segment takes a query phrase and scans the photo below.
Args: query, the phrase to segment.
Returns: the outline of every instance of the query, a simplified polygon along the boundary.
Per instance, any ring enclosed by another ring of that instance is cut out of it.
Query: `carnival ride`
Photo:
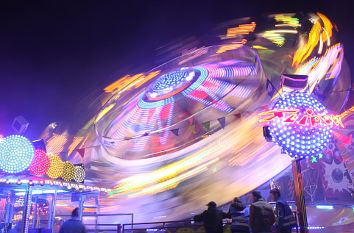
[[[220,36],[221,44],[200,48],[176,58],[148,72],[132,76],[125,76],[104,89],[108,96],[101,110],[91,122],[91,129],[87,131],[90,139],[81,146],[89,148],[85,156],[88,166],[88,176],[95,178],[97,182],[114,182],[108,199],[103,200],[103,211],[114,212],[134,211],[138,220],[180,219],[186,218],[200,209],[210,200],[214,200],[221,204],[229,201],[235,196],[241,196],[269,180],[289,166],[291,159],[281,155],[281,149],[265,142],[257,114],[265,109],[273,100],[290,90],[282,88],[280,77],[282,73],[290,73],[308,75],[308,85],[303,91],[314,96],[332,113],[338,114],[343,111],[349,94],[348,88],[351,84],[348,69],[343,58],[343,45],[335,40],[336,31],[328,18],[320,13],[300,18],[294,14],[279,14],[269,16],[266,21],[269,25],[262,24],[261,29],[257,31],[257,23],[250,18],[231,22],[235,26],[227,28],[227,34]]]
[[[301,92],[311,95],[323,104],[329,112],[339,116],[346,126],[352,124],[351,117],[352,109],[344,112],[352,84],[344,55],[343,45],[336,40],[337,28],[323,13],[307,14],[274,14],[260,19],[248,18],[231,21],[212,31],[218,41],[190,51],[150,71],[122,77],[104,89],[104,93],[99,99],[103,102],[98,113],[75,135],[47,130],[43,133],[48,152],[65,156],[75,163],[84,163],[87,183],[100,185],[110,189],[107,197],[99,200],[101,213],[134,213],[136,221],[150,221],[185,219],[204,208],[208,201],[213,200],[220,204],[228,203],[234,196],[241,196],[267,182],[289,166],[292,158],[282,155],[279,147],[264,140],[258,114],[268,109],[269,104],[291,90],[282,87],[280,76],[285,73],[308,75],[308,85]],[[336,131],[336,136],[342,138],[352,134],[351,127]],[[346,166],[350,173],[354,171],[352,154],[346,154],[348,162]]]

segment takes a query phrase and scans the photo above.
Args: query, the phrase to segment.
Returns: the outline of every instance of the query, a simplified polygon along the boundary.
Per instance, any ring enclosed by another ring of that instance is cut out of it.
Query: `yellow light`
[[[143,80],[135,84],[135,88],[138,88],[139,87],[153,78],[160,74],[160,70],[155,71],[149,73],[149,74],[145,76]]]
[[[83,137],[74,137],[72,142],[68,148],[69,149],[68,152],[68,156],[72,153],[79,144],[83,139]]]
[[[253,45],[252,48],[260,50],[266,50],[269,49],[263,46],[257,45]]]
[[[293,60],[292,64],[294,68],[295,67],[304,61],[310,56],[312,52],[319,42],[320,38],[321,25],[320,24],[318,20],[314,23],[314,24],[310,31],[308,38],[307,43],[303,44],[304,45],[300,44],[299,47],[295,53],[294,58],[293,56]]]
[[[70,181],[74,179],[75,175],[75,168],[73,164],[67,161],[65,163],[64,161],[63,167],[63,171],[61,175],[61,179],[62,178],[66,181]]]
[[[57,178],[61,176],[63,172],[63,163],[61,159],[58,155],[54,154],[49,154],[50,164],[49,171],[48,169],[47,175],[51,178]]]
[[[95,124],[96,123],[111,110],[115,105],[115,103],[113,103],[111,104],[106,107],[101,111],[100,111],[95,120]]]
[[[120,92],[128,90],[133,87],[138,87],[142,85],[151,79],[157,76],[160,72],[161,71],[157,70],[145,75],[142,73],[137,74],[132,76],[128,75],[125,76],[118,79],[118,80],[104,88],[105,93],[111,93],[115,91],[119,91]]]
[[[351,107],[351,108],[347,110],[340,114],[340,118],[342,119],[346,117],[352,113],[354,112],[354,106]]]
[[[301,26],[301,25],[298,18],[293,17],[294,14],[276,14],[274,17],[275,21],[277,22],[281,22],[285,24],[280,26],[290,26],[296,28]],[[277,26],[276,24],[275,26]]]
[[[265,38],[269,40],[276,45],[280,47],[284,45],[285,41],[284,33],[285,34],[297,34],[298,32],[297,30],[291,29],[279,29],[275,30],[270,30],[266,31],[261,35]]]
[[[333,26],[330,20],[323,14],[318,12],[317,14],[321,19],[324,25],[323,30],[321,34],[321,38],[322,38],[324,44],[327,40],[327,46],[330,46],[330,39],[332,36],[332,30]]]

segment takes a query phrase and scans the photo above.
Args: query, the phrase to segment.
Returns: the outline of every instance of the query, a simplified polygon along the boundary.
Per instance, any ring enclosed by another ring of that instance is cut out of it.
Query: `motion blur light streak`
[[[263,33],[263,37],[271,41],[275,44],[280,47],[284,45],[285,41],[285,36],[283,35],[287,33],[292,34],[297,34],[298,32],[297,30],[285,29],[279,29],[275,30],[272,30],[266,31]]]
[[[118,79],[117,81],[104,88],[104,92],[111,93],[115,91],[124,92],[122,91],[128,90],[133,87],[137,88],[144,84],[146,82],[158,75],[161,72],[157,70],[149,73],[146,75],[142,74],[142,73],[131,76],[127,75]]]
[[[316,205],[316,208],[321,209],[328,210],[332,210],[335,208],[331,205]]]
[[[254,31],[256,27],[256,23],[254,22],[253,22],[249,24],[242,24],[237,26],[233,28],[228,28],[227,31],[226,38],[234,38],[238,36],[239,35],[245,35],[249,34],[249,33]]]
[[[326,42],[327,40],[327,46],[330,46],[330,38],[332,35],[332,25],[328,18],[323,15],[324,14],[318,13],[315,17],[314,15],[312,19],[314,22],[311,30],[309,33],[307,41],[305,44],[300,44],[298,49],[295,54],[293,60],[293,66],[295,67],[306,60],[311,54],[315,47],[317,46],[321,39],[322,43]],[[322,28],[321,23],[321,21],[324,25],[324,28]]]
[[[274,26],[278,27],[287,26],[287,25],[292,27],[297,28],[301,26],[301,25],[298,18],[294,17],[295,14],[278,14],[274,15],[270,15],[275,19],[276,22],[281,22],[284,24],[277,24]]]
[[[218,54],[223,53],[227,51],[234,50],[239,48],[244,44],[242,43],[233,43],[235,44],[230,44],[224,45],[219,48],[216,53]]]
[[[343,49],[340,43],[337,43],[329,48],[326,52],[322,57],[314,57],[309,61],[298,68],[295,72],[297,74],[303,74],[308,75],[308,83],[309,87],[308,89],[308,93],[312,93],[317,84],[319,83],[322,78],[331,79],[338,76],[341,69],[341,66],[344,54]]]
[[[68,150],[68,156],[71,155],[71,154],[83,140],[85,138],[81,137],[74,137],[71,144],[69,145]]]
[[[333,27],[331,22],[325,15],[318,12],[317,14],[321,19],[323,23],[324,27],[321,36],[324,44],[327,40],[327,46],[330,46],[331,42],[330,39],[332,36],[332,29]]]
[[[135,75],[128,74],[107,87],[95,114],[95,118],[87,124],[76,136],[85,138],[75,149],[85,148],[84,158],[78,153],[72,153],[72,161],[82,161],[86,171],[87,181],[99,184],[106,184],[110,188],[109,197],[100,199],[100,211],[104,213],[133,212],[135,221],[149,221],[160,216],[167,216],[166,220],[188,219],[191,212],[199,212],[211,199],[221,204],[228,202],[236,196],[241,196],[273,178],[291,164],[291,157],[282,155],[281,147],[264,140],[258,116],[273,99],[285,97],[291,90],[281,88],[281,75],[285,72],[309,75],[309,85],[303,90],[299,90],[305,94],[311,94],[323,104],[329,112],[340,113],[348,98],[349,91],[337,92],[352,87],[347,65],[344,61],[343,46],[337,39],[333,31],[330,21],[319,13],[306,15],[300,14],[279,14],[268,16],[257,21],[253,18],[246,18],[229,21],[215,30],[215,45],[209,46],[198,40],[178,42],[165,50],[175,58],[149,71],[144,71]],[[315,104],[299,110],[299,118],[314,111],[313,116],[321,115]],[[317,122],[318,117],[314,117],[314,131],[327,132],[327,126]],[[282,131],[292,133],[291,125],[287,124]],[[302,128],[312,128],[310,120]],[[214,190],[228,190],[221,195]],[[74,137],[67,137],[71,142]]]
[[[120,141],[126,138],[134,138],[135,142],[133,147],[129,150],[137,152],[148,149],[149,144],[147,144],[151,137],[159,136],[160,146],[159,151],[162,151],[163,146],[169,136],[171,127],[176,120],[174,117],[175,108],[181,109],[181,104],[185,101],[196,106],[200,110],[202,106],[211,107],[226,113],[234,110],[235,108],[229,104],[232,102],[223,100],[226,96],[244,98],[251,92],[247,91],[240,91],[244,89],[243,84],[251,81],[256,74],[256,68],[255,64],[239,60],[231,60],[218,63],[201,65],[194,67],[186,67],[158,76],[155,81],[150,84],[145,92],[133,98],[124,108],[121,114],[113,119],[106,137],[116,141]],[[195,105],[191,100],[196,101]],[[134,136],[133,132],[136,132]]]
[[[115,103],[113,103],[109,105],[99,112],[99,113],[95,119],[96,124],[105,114],[107,114],[115,105]]]

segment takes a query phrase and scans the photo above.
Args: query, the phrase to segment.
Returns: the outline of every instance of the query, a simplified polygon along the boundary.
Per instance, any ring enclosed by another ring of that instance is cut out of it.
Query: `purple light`
[[[284,122],[284,119],[278,118],[272,121],[271,121],[269,126],[270,133],[275,143],[282,147],[282,150],[292,157],[307,158],[313,156],[319,156],[327,146],[331,139],[331,126],[323,123],[319,123],[315,127],[310,124],[301,125],[297,124],[291,124]],[[327,114],[327,111],[323,105],[313,97],[301,92],[291,92],[276,102],[272,110],[292,110],[296,109],[299,110],[298,115],[301,117],[309,114],[308,109],[312,109],[315,115]]]

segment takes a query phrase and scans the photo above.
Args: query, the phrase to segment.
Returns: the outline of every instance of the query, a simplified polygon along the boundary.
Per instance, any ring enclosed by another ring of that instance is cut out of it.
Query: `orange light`
[[[137,88],[139,87],[153,78],[160,74],[160,70],[155,71],[151,72],[145,76],[141,82],[135,84],[136,89]]]
[[[236,26],[238,27],[228,28],[227,31],[226,38],[234,38],[238,36],[236,35],[246,35],[255,30],[256,24],[257,23],[253,22],[249,24],[243,24]]]
[[[118,79],[118,80],[104,88],[105,93],[111,93],[115,91],[124,91],[129,89],[132,87],[139,87],[151,79],[157,76],[160,72],[159,69],[158,71],[154,71],[146,75],[142,73],[137,74],[132,76],[128,75],[125,76]]]
[[[323,23],[324,27],[322,33],[321,32],[321,37],[324,44],[327,40],[327,46],[330,46],[330,39],[332,36],[332,30],[333,26],[330,20],[323,14],[318,12],[317,14],[321,19]]]
[[[230,44],[224,45],[219,48],[216,53],[219,54],[229,51],[237,49],[243,46],[243,43],[237,43],[233,44]]]
[[[307,43],[303,44],[304,45],[300,44],[299,47],[295,53],[293,59],[292,65],[295,67],[307,59],[311,54],[314,49],[317,45],[320,39],[320,36],[321,26],[317,19],[310,31],[308,38]]]
[[[53,135],[49,140],[46,146],[47,148],[47,152],[49,153],[53,153],[58,154],[62,152],[68,140],[67,136],[62,134],[62,135],[57,134],[53,134]]]

